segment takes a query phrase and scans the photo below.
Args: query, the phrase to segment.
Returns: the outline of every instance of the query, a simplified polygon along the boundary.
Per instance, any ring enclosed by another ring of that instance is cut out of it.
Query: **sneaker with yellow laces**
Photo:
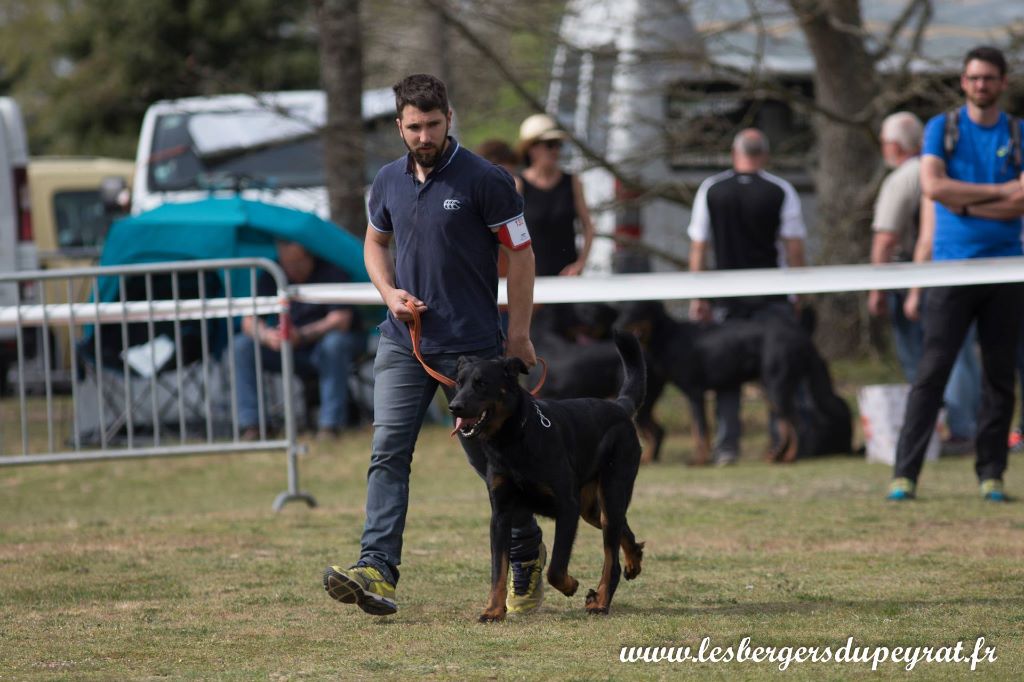
[[[365,612],[372,615],[384,616],[396,613],[398,609],[395,600],[395,586],[386,580],[378,569],[370,566],[356,566],[346,569],[330,565],[325,571],[323,577],[324,588],[331,597],[343,603],[355,603]]]
[[[524,614],[537,610],[543,601],[544,591],[544,585],[543,574],[546,562],[546,548],[542,542],[538,547],[538,555],[535,560],[525,561],[512,561],[510,568],[510,578],[507,589],[506,606],[508,614]]]

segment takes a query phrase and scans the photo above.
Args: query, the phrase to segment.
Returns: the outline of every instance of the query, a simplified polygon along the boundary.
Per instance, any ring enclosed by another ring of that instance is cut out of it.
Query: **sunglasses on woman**
[[[562,147],[562,141],[557,139],[550,140],[541,141],[537,144],[540,144],[551,150],[560,150]]]

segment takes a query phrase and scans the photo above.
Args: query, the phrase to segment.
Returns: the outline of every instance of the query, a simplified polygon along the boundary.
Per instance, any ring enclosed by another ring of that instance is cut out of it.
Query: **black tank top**
[[[530,235],[535,258],[537,276],[556,276],[567,265],[576,261],[578,257],[576,246],[575,221],[577,216],[573,194],[572,175],[563,172],[561,180],[549,190],[538,189],[523,177],[524,215]]]

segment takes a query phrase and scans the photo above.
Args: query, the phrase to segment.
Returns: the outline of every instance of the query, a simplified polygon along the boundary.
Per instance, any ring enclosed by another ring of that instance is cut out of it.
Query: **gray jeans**
[[[374,566],[393,583],[397,584],[409,495],[409,483],[413,451],[424,417],[439,384],[427,375],[411,351],[382,335],[376,354],[374,369],[374,430],[367,488],[366,521],[362,537],[359,565]],[[517,527],[513,527],[510,559],[514,561],[531,559],[536,555],[541,539],[541,530],[532,516]],[[429,366],[446,376],[454,377],[459,353],[424,355]],[[486,460],[479,443],[459,438],[471,465],[482,478],[486,476]],[[499,349],[493,348],[470,353],[479,357],[498,357]],[[451,398],[451,390],[446,388],[446,392]]]

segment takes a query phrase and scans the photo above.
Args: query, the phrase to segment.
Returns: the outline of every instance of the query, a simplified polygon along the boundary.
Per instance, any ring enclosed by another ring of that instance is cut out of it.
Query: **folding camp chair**
[[[203,323],[192,320],[172,322],[121,322],[94,326],[76,346],[85,381],[79,393],[85,407],[94,400],[93,419],[84,419],[83,438],[86,442],[103,445],[108,442],[126,439],[130,443],[139,435],[147,435],[158,441],[174,437],[180,441],[205,429],[208,436],[213,432],[213,417],[208,379],[213,365],[210,349],[218,346],[208,322],[204,340]],[[121,282],[126,294],[121,300],[171,300],[175,289],[179,299],[196,298],[200,293],[196,275],[178,277],[177,286],[172,286],[169,276],[135,276]],[[207,273],[207,291],[219,291],[219,280],[215,273]]]

